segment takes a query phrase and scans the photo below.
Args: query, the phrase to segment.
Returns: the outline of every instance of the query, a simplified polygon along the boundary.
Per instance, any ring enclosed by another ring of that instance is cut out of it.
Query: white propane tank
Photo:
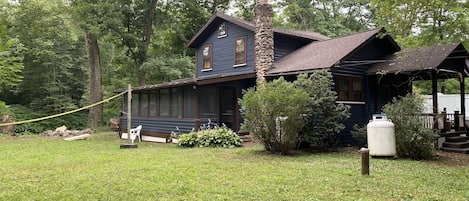
[[[386,115],[373,115],[372,119],[367,125],[367,140],[369,151],[370,156],[395,156],[396,154],[395,132],[395,128],[393,123],[389,120],[388,120]]]

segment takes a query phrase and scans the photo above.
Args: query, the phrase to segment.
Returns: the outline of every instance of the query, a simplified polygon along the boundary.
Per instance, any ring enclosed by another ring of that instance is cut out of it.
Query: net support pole
[[[132,93],[131,86],[132,85],[128,84],[127,97],[127,143],[125,144],[121,144],[120,147],[122,149],[132,148],[136,148],[138,147],[137,144],[133,143],[132,143],[130,134],[131,124],[131,105]]]
[[[131,101],[132,97],[131,84],[128,84],[127,102],[127,129],[128,137],[127,135],[128,140],[128,144],[131,144],[130,134],[131,124]]]

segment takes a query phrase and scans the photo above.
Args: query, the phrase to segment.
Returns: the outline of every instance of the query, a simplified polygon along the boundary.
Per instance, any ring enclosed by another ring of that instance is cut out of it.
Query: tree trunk
[[[103,97],[102,88],[101,73],[99,57],[99,50],[98,43],[97,39],[95,35],[87,31],[86,36],[86,46],[87,50],[89,67],[90,85],[90,103],[92,104],[97,102],[102,101]],[[103,114],[103,104],[89,108],[88,126],[92,128],[98,127],[104,125]]]
[[[138,51],[137,60],[137,69],[139,84],[141,86],[145,85],[145,77],[146,73],[144,69],[142,69],[142,66],[146,60],[148,47],[151,41],[151,38],[153,34],[153,23],[155,15],[157,0],[150,0],[148,1],[147,2],[147,7],[148,9],[145,15],[145,21],[142,44],[142,48]]]

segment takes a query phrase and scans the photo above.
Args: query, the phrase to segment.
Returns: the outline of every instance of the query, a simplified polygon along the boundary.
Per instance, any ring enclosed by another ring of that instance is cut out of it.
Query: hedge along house
[[[338,93],[338,102],[351,105],[351,118],[345,121],[346,129],[339,135],[342,145],[354,144],[350,131],[355,124],[363,125],[367,123],[372,113],[381,113],[381,106],[391,98],[410,91],[408,85],[397,86],[390,84],[385,84],[384,80],[393,81],[394,79],[385,79],[370,69],[379,64],[390,72],[395,66],[382,64],[393,58],[393,54],[400,51],[400,47],[384,29],[376,29],[341,37],[331,39],[318,33],[272,28],[270,13],[259,18],[256,10],[256,24],[216,12],[188,43],[187,47],[196,49],[195,77],[160,84],[137,87],[133,87],[132,104],[132,127],[143,124],[142,135],[144,140],[154,141],[154,137],[166,137],[178,127],[183,134],[210,121],[219,125],[223,124],[237,132],[243,120],[236,100],[242,97],[242,90],[256,85],[256,61],[266,64],[272,61],[273,65],[266,65],[265,76],[269,80],[283,76],[292,81],[301,73],[310,73],[319,69],[327,69],[332,72],[335,82],[335,89]],[[263,28],[271,31],[273,40],[255,45],[256,31]],[[273,46],[273,56],[256,57],[256,48]],[[268,4],[260,4],[256,8],[269,13]],[[120,122],[125,129],[126,124],[125,115]],[[126,102],[124,97],[124,112]]]

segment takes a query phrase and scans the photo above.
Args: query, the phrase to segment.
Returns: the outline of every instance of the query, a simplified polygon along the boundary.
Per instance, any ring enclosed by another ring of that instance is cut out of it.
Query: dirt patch
[[[435,162],[438,164],[450,166],[454,166],[469,167],[469,154],[455,153],[445,152],[441,151],[437,151],[436,154],[437,156]]]
[[[469,154],[455,153],[440,151],[439,150],[435,152],[437,157],[433,160],[427,162],[429,162],[439,164],[437,165],[454,166],[469,167]],[[360,154],[359,149],[360,148],[354,147],[345,147],[339,149],[338,152],[343,153],[347,153],[359,155]]]

